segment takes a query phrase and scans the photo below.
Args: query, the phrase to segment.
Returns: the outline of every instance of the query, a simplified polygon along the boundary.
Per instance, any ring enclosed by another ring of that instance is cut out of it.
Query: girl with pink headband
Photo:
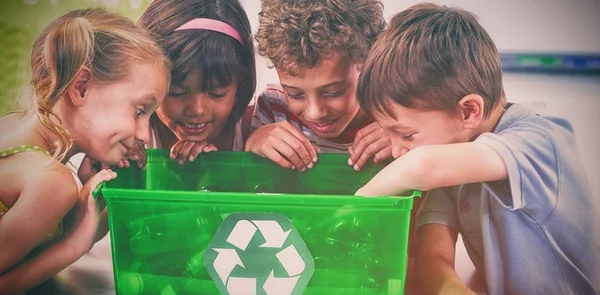
[[[241,130],[249,130],[251,111],[245,112],[254,93],[256,82],[255,65],[250,23],[244,10],[237,0],[158,0],[151,3],[139,19],[138,25],[148,30],[154,35],[173,63],[172,78],[168,95],[151,120],[151,139],[147,147],[170,149],[172,158],[176,159],[181,163],[194,160],[199,153],[218,150],[243,151],[245,134]],[[248,127],[242,127],[242,117],[248,113]]]
[[[145,147],[152,148],[171,149],[173,159],[177,158],[180,162],[193,161],[199,153],[220,150],[243,151],[246,134],[241,130],[248,130],[253,110],[246,110],[255,90],[256,81],[254,52],[251,36],[251,27],[245,12],[237,0],[154,0],[146,9],[138,21],[138,25],[151,33],[169,58],[172,64],[171,77],[168,94],[161,105],[150,119],[150,135]],[[77,284],[73,288],[104,290],[111,294],[114,285],[111,262],[110,241],[108,237],[101,241],[85,256],[60,275]],[[145,164],[145,149],[137,149],[129,156],[140,164]],[[242,127],[242,121],[248,122],[248,127]],[[247,120],[242,120],[244,113],[248,115]]]

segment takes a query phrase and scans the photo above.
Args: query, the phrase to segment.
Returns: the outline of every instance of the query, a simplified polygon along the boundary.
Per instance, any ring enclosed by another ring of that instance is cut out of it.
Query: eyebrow
[[[346,82],[344,81],[335,81],[330,83],[329,83],[325,85],[320,86],[319,88],[326,88],[336,85],[340,84],[344,84]]]
[[[295,87],[284,84],[281,84],[282,87],[295,89],[298,90],[302,90],[299,88]]]
[[[157,103],[157,100],[154,94],[148,94],[143,96],[141,97],[143,98],[139,98],[136,100],[140,103],[148,105],[152,105]]]
[[[397,123],[396,124],[392,126],[392,128],[400,131],[401,132],[412,132],[416,129],[408,127],[401,125]]]

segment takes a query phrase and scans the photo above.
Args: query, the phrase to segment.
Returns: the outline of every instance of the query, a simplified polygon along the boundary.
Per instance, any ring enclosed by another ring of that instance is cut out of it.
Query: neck
[[[498,105],[492,112],[489,117],[481,121],[481,122],[478,127],[475,131],[475,134],[472,139],[473,140],[483,133],[492,132],[495,128],[505,111],[505,107],[502,105]]]
[[[366,118],[366,117],[362,109],[359,109],[356,114],[352,120],[345,129],[344,131],[347,131],[355,129],[361,126]]]
[[[210,142],[216,146],[219,151],[232,151],[233,149],[233,144],[235,132],[235,126],[232,127],[234,128],[228,128],[228,130],[223,130],[220,135],[219,135],[210,141]]]
[[[58,147],[58,137],[44,126],[39,119],[37,113],[32,111],[27,116],[25,119],[25,128],[27,133],[31,134],[28,141],[35,145],[40,147],[47,151],[51,154],[55,153]],[[67,151],[65,157],[60,161],[64,164],[66,164],[72,156],[79,152],[75,145]],[[56,124],[60,123],[55,118],[51,117],[51,120]],[[60,113],[56,112],[58,116],[61,117]],[[67,129],[66,128],[63,124],[63,128]]]

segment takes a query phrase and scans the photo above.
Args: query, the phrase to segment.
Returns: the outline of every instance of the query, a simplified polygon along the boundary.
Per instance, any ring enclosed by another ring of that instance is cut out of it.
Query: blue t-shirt
[[[444,224],[460,232],[470,257],[478,270],[483,272],[489,294],[600,294],[600,201],[593,196],[577,146],[571,125],[564,119],[540,116],[535,104],[510,104],[492,133],[484,133],[475,140],[475,144],[485,144],[492,148],[502,157],[508,172],[508,180],[494,182],[467,184],[456,187],[440,189],[430,192],[418,214],[417,227],[433,223]]]

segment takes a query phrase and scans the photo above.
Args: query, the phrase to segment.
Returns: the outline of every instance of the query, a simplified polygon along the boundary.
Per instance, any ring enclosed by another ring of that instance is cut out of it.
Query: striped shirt
[[[258,96],[255,107],[250,129],[251,132],[265,125],[278,122],[287,121],[300,130],[309,140],[312,144],[320,148],[321,153],[330,153],[347,154],[348,150],[351,146],[358,131],[374,121],[367,120],[360,126],[351,130],[344,130],[334,141],[317,136],[313,130],[305,124],[294,114],[290,110],[287,104],[286,95],[280,84],[269,84],[265,90]]]

